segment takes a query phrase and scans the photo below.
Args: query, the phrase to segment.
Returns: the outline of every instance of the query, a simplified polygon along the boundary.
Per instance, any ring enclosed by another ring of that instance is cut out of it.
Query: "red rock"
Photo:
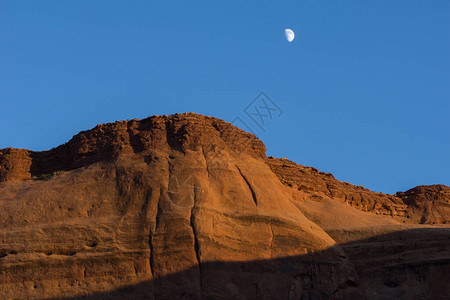
[[[0,298],[43,298],[66,297],[175,299],[180,298],[313,299],[360,299],[381,291],[389,296],[404,294],[413,298],[422,291],[433,296],[432,278],[437,275],[442,276],[448,266],[448,231],[436,233],[440,242],[436,245],[444,249],[430,251],[441,260],[441,265],[430,271],[426,280],[393,278],[373,264],[367,274],[362,267],[367,253],[375,257],[378,251],[371,239],[378,236],[388,246],[392,232],[402,235],[410,206],[421,207],[403,197],[376,193],[338,181],[331,175],[281,159],[266,158],[264,144],[254,136],[218,119],[190,113],[103,124],[78,134],[67,143],[51,150],[42,152],[7,148],[0,152]],[[431,265],[431,261],[423,261],[419,246],[411,261]],[[390,247],[381,263],[386,264],[396,251]],[[422,288],[406,293],[406,287],[414,286]],[[445,287],[434,292],[446,293]],[[365,249],[363,254],[354,244]],[[377,284],[370,288],[370,279]]]

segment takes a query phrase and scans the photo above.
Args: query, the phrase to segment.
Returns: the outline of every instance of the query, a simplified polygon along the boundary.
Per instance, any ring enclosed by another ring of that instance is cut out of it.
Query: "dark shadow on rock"
[[[341,246],[354,266],[359,276],[359,286],[368,299],[435,299],[439,300],[450,299],[450,286],[447,281],[450,276],[450,228],[429,227],[412,229],[376,235],[365,239],[356,240],[351,242],[341,243]]]
[[[450,286],[447,281],[450,276],[450,228],[424,228],[393,232],[339,244],[348,256],[339,261],[331,259],[337,255],[334,248],[299,256],[241,262],[202,262],[201,275],[197,265],[184,271],[160,277],[152,280],[106,292],[101,292],[67,299],[310,299],[450,299]],[[353,264],[358,274],[354,274]]]

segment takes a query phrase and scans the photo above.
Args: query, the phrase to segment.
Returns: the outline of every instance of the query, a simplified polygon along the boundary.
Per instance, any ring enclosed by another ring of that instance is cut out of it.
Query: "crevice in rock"
[[[149,256],[149,263],[150,271],[152,275],[152,279],[153,277],[153,267],[154,261],[153,254],[154,256],[153,249],[153,243],[152,239],[153,235],[152,226],[154,223],[156,228],[157,218],[155,214],[155,219],[153,224],[148,218],[148,214],[150,209],[151,201],[153,198],[153,192],[154,190],[150,187],[148,187],[148,189],[146,193],[144,202],[141,208],[141,220],[142,224],[145,224],[146,229],[148,225],[148,244],[150,253]],[[159,203],[159,196],[158,198],[158,202],[157,207]],[[135,268],[136,270],[136,265]],[[136,273],[137,275],[137,270]]]
[[[202,292],[203,287],[202,280],[202,269],[200,255],[200,249],[199,245],[198,234],[195,221],[195,217],[193,213],[193,211],[196,207],[197,197],[197,192],[198,188],[194,185],[194,201],[190,211],[190,224],[193,232],[194,240],[194,248],[198,265],[200,278],[200,288]]]
[[[164,191],[162,186],[162,184],[158,190],[159,194],[157,198],[156,211],[157,209],[154,219],[154,231],[152,225],[153,224],[150,224],[148,244],[149,244],[150,255],[149,259],[149,263],[150,271],[152,275],[152,279],[156,278],[155,277],[155,258],[153,238],[159,227],[161,222],[162,214],[162,202],[164,195]],[[166,194],[169,187],[170,174],[167,176],[169,177],[167,187]]]
[[[160,188],[160,194],[158,198],[157,208],[157,212],[155,218],[155,229],[156,231],[159,227],[161,216],[161,199],[163,196],[163,194]]]
[[[171,120],[166,120],[165,124],[166,130],[166,140],[171,149],[174,150],[178,151],[184,154],[186,154],[182,144],[184,144],[186,140],[186,136],[188,133],[186,124],[182,125],[180,128],[176,129],[175,121]]]
[[[157,211],[155,219],[155,231],[159,228],[162,210],[162,206],[161,208],[163,198],[165,193],[167,195],[168,192],[170,187],[170,163],[168,159],[166,157],[167,165],[167,169],[164,171],[167,171],[167,186],[165,192],[164,191],[162,185],[161,185],[159,189],[159,193],[157,205]]]
[[[134,132],[133,129],[136,129],[132,127],[133,123],[133,121],[128,121],[127,124],[127,128],[126,132],[128,136],[128,142],[131,147],[132,148],[134,153],[139,153],[145,150],[145,146],[140,139],[139,133]]]
[[[330,197],[333,198],[333,194],[332,189],[331,189],[329,184],[327,183],[326,182],[326,187],[328,191]]]
[[[271,258],[272,256],[273,248],[273,244],[274,236],[273,225],[271,221],[270,225],[271,235],[270,246]]]
[[[211,176],[208,163],[205,151],[204,152],[204,148],[202,145],[201,150],[202,148],[202,153],[204,157],[205,161],[206,169],[208,175],[208,179],[210,179]]]
[[[144,202],[141,207],[141,213],[145,221],[148,212],[149,210],[150,203],[152,198],[153,190],[151,186],[149,186],[144,198]]]
[[[149,241],[150,257],[149,259],[150,271],[152,275],[152,279],[154,279],[154,250],[152,238],[153,238],[153,233],[151,228],[150,227]]]
[[[257,202],[257,200],[255,192],[247,178],[245,177],[239,167],[236,164],[236,167],[238,170],[241,176],[244,180],[249,188],[250,191],[252,195],[253,201],[254,199],[255,205],[259,204]]]

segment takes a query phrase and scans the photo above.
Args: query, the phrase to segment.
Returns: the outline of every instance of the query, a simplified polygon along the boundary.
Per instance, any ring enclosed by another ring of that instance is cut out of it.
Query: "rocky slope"
[[[431,186],[418,186],[405,192],[397,192],[396,196],[402,199],[407,206],[408,204],[409,214],[413,220],[417,220],[421,223],[425,223],[448,224],[450,216],[450,187],[442,185],[433,185]]]
[[[380,215],[387,215],[395,217],[400,221],[406,223],[447,224],[450,220],[450,187],[442,185],[424,186],[419,186],[404,192],[399,192],[395,195],[391,195],[374,192],[361,186],[355,186],[349,183],[336,180],[332,174],[318,171],[316,168],[308,167],[297,164],[284,158],[280,159],[269,157],[267,162],[274,173],[278,175],[282,183],[297,190],[315,197],[321,197],[326,196],[340,201],[363,211],[371,212]]]
[[[359,278],[358,284],[363,293],[365,299],[448,299],[450,295],[450,287],[447,282],[450,275],[450,228],[448,224],[450,216],[450,206],[449,187],[441,185],[421,186],[393,195],[372,192],[365,188],[336,180],[331,174],[321,172],[314,168],[299,165],[286,159],[278,159],[270,157],[266,162],[291,194],[295,204],[304,214],[309,219],[326,231],[342,248],[355,268]],[[421,224],[428,223],[435,225]]]
[[[104,124],[78,134],[65,144],[45,152],[6,148],[0,152],[0,298],[127,298],[172,299],[176,298],[299,299],[375,299],[395,297],[401,299],[450,295],[448,288],[432,289],[449,273],[449,232],[444,224],[434,234],[434,243],[427,242],[429,238],[414,240],[406,229],[426,227],[417,223],[448,223],[448,187],[440,186],[434,195],[435,187],[418,187],[418,191],[384,195],[337,181],[330,175],[288,161],[266,157],[264,144],[254,136],[220,120],[195,114],[177,114]],[[405,254],[415,242],[415,251],[401,260],[393,273],[384,269],[400,253]],[[400,246],[392,242],[392,234],[405,242]],[[375,260],[365,268],[368,252]],[[433,259],[424,259],[424,248],[433,255]]]
[[[149,118],[103,125],[77,135],[66,144],[44,153],[9,149],[3,151],[3,166],[0,202],[1,271],[3,278],[0,289],[3,297],[60,297],[82,295],[146,281],[154,281],[145,291],[151,298],[193,298],[223,296],[249,299],[255,294],[286,298],[290,295],[318,295],[344,297],[359,293],[354,283],[357,276],[341,249],[321,228],[306,218],[295,206],[265,162],[265,147],[258,139],[220,120],[191,114]],[[231,269],[219,265],[237,262]],[[263,263],[249,264],[255,260]]]

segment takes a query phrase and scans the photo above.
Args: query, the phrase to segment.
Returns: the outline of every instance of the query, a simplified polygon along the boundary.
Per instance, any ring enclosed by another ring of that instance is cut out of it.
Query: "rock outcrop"
[[[124,298],[175,299],[179,298],[294,299],[374,299],[377,295],[383,298],[410,299],[422,295],[447,295],[449,289],[433,289],[433,277],[449,275],[449,231],[444,229],[433,232],[439,242],[432,243],[424,237],[434,259],[424,259],[419,239],[414,255],[404,256],[392,275],[387,267],[400,251],[405,254],[414,241],[405,231],[408,222],[419,228],[419,223],[445,223],[448,219],[447,207],[448,187],[430,189],[419,187],[417,191],[386,195],[337,181],[333,176],[283,159],[266,158],[264,144],[254,136],[218,119],[190,113],[103,124],[78,134],[65,144],[45,152],[6,148],[0,152],[0,298]],[[401,268],[426,274],[422,277],[405,275]],[[405,239],[403,244],[392,247],[392,233],[399,240]],[[365,269],[367,255],[371,255],[375,260]],[[412,270],[410,264],[421,264],[422,268]],[[440,206],[438,215],[429,212]],[[370,288],[370,279],[377,283]]]
[[[301,297],[346,298],[359,293],[356,273],[338,244],[318,226],[306,218],[283,190],[283,186],[265,163],[265,147],[257,138],[217,119],[191,114],[184,114],[105,124],[77,135],[66,144],[46,152],[37,153],[32,151],[8,149],[3,151],[2,165],[9,166],[3,169],[0,187],[0,207],[1,272],[0,295],[4,297],[71,297],[106,291],[150,281],[143,292],[150,298],[206,298],[210,297],[245,298],[296,298]]]
[[[397,192],[396,196],[402,199],[409,209],[409,215],[414,217],[413,219],[421,223],[440,224],[449,224],[450,208],[450,187],[442,185],[432,185],[430,186],[418,186],[405,192]]]
[[[360,210],[381,215],[393,216],[399,221],[406,223],[439,224],[447,224],[450,220],[450,187],[442,185],[421,186],[411,189],[406,192],[399,192],[394,195],[374,192],[361,186],[355,186],[349,183],[339,181],[330,173],[321,172],[315,168],[305,166],[297,164],[284,158],[281,159],[269,157],[267,163],[275,174],[277,174],[283,184],[299,191],[301,191],[313,197],[329,197],[347,204]]]

